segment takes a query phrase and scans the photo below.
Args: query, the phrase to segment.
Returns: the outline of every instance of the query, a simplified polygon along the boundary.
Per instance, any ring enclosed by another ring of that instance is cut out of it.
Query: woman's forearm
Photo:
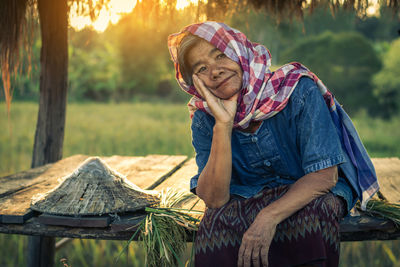
[[[214,127],[211,149],[207,164],[204,168],[199,177],[196,192],[199,197],[203,200],[208,207],[213,208],[217,208],[229,201],[230,195],[229,189],[230,185],[232,169],[232,157],[231,144],[232,126],[228,124],[216,123]]]
[[[269,221],[272,217],[276,224],[277,224],[284,220],[305,206],[313,200],[327,193],[336,183],[338,178],[336,166],[305,175],[293,184],[283,196],[260,211],[259,216],[264,216],[269,217]]]

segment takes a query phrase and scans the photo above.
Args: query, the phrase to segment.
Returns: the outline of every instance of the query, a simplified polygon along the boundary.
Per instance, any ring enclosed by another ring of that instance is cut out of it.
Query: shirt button
[[[258,141],[258,138],[256,137],[252,137],[251,141],[252,139],[252,143],[253,141],[254,143]]]
[[[264,163],[265,166],[270,167],[271,166],[271,162],[267,160],[265,160]]]

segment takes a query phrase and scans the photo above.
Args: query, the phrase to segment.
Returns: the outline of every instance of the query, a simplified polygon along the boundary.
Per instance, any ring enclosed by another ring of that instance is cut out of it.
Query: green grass
[[[76,154],[98,155],[103,156],[119,155],[138,156],[150,154],[176,154],[193,156],[190,133],[190,119],[185,104],[164,104],[158,103],[110,104],[99,104],[95,103],[75,104],[68,104],[64,146],[64,158]],[[0,132],[0,177],[9,174],[29,168],[31,163],[33,140],[36,124],[38,104],[34,103],[12,103],[11,120],[8,122],[4,103],[0,103],[0,124],[3,128]],[[114,264],[114,260],[127,242],[96,240],[80,240],[76,239],[56,253],[56,266],[63,266],[61,259],[65,258],[69,266],[143,266],[144,253],[140,243],[131,244],[128,253],[121,257],[117,265]],[[372,157],[400,157],[400,116],[387,121],[369,118],[366,113],[361,113],[354,118],[354,122],[367,149]],[[400,266],[400,241],[388,241],[382,242],[356,242],[342,243],[341,254],[341,266]],[[27,241],[26,236],[0,234],[0,266],[25,266],[26,262],[25,250]]]
[[[400,116],[393,117],[389,120],[375,119],[369,117],[366,112],[360,112],[353,120],[354,123],[365,146],[371,157],[400,157]]]
[[[138,156],[150,154],[171,154],[192,156],[194,152],[191,146],[190,127],[190,119],[185,104],[138,103],[132,104],[68,104],[63,155],[67,157],[76,154],[98,155],[102,156],[121,155]],[[32,103],[13,103],[10,124],[8,120],[4,103],[0,103],[0,123],[3,127],[0,133],[0,157],[1,161],[0,176],[29,168],[31,162],[33,142],[36,124],[38,104]]]

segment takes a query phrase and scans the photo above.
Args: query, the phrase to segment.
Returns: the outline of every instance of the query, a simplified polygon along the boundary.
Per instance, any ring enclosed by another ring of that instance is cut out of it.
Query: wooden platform
[[[34,195],[44,193],[58,184],[60,179],[74,170],[89,156],[81,155],[75,155],[55,163],[12,175],[0,178],[0,232],[10,234],[39,235],[44,236],[124,240],[128,240],[136,229],[134,226],[143,219],[144,215],[141,213],[120,215],[108,218],[103,218],[93,223],[100,226],[104,225],[104,221],[110,222],[109,227],[85,227],[85,222],[78,220],[71,223],[77,227],[55,226],[46,225],[42,222],[53,218],[41,217],[29,208],[31,199]],[[185,156],[150,155],[145,157],[135,157],[115,156],[102,158],[110,167],[127,176],[130,181],[142,188],[160,190],[170,187],[188,190],[190,179],[198,171],[194,159],[189,159]],[[341,241],[384,240],[400,239],[400,229],[396,228],[392,222],[363,215],[362,216],[348,217],[341,222]],[[373,159],[381,187],[381,192],[388,201],[400,204],[400,160],[396,158]],[[190,207],[198,201],[194,209],[201,210],[205,209],[204,203],[194,196],[184,204],[184,208]]]

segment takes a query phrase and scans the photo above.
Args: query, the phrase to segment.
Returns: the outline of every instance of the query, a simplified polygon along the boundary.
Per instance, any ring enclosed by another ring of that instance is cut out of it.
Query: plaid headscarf
[[[204,39],[216,47],[230,58],[241,66],[243,73],[242,89],[238,98],[238,103],[237,112],[234,121],[234,128],[246,129],[251,121],[261,121],[269,118],[275,115],[285,107],[292,92],[302,76],[307,76],[313,79],[319,86],[324,96],[331,95],[326,88],[314,73],[310,72],[306,67],[301,64],[296,62],[284,65],[274,72],[270,72],[271,60],[271,56],[267,48],[262,45],[249,41],[243,33],[222,23],[212,22],[205,22],[187,26],[180,32],[169,36],[168,43],[170,53],[175,65],[176,74],[176,78],[181,88],[193,96],[188,105],[191,112],[200,109],[212,115],[212,114],[206,103],[198,93],[193,85],[188,85],[184,80],[178,64],[177,55],[177,51],[181,41],[187,32],[200,37]]]
[[[184,80],[179,68],[177,57],[177,51],[182,39],[188,32],[199,37],[203,38],[240,65],[243,71],[242,89],[238,98],[237,112],[234,121],[234,128],[246,129],[251,121],[261,121],[272,117],[285,107],[291,94],[302,76],[308,76],[316,82],[330,111],[331,117],[340,138],[343,149],[346,153],[346,162],[338,166],[345,175],[361,201],[361,206],[365,211],[368,200],[379,190],[379,186],[373,165],[365,149],[351,120],[317,76],[300,63],[295,62],[284,65],[274,72],[270,72],[271,56],[268,50],[262,45],[249,41],[243,33],[222,23],[211,22],[188,25],[180,32],[169,36],[168,45],[170,53],[175,65],[176,78],[181,88],[193,96],[188,105],[192,113],[198,108],[212,115],[210,110],[193,85],[188,85]]]

